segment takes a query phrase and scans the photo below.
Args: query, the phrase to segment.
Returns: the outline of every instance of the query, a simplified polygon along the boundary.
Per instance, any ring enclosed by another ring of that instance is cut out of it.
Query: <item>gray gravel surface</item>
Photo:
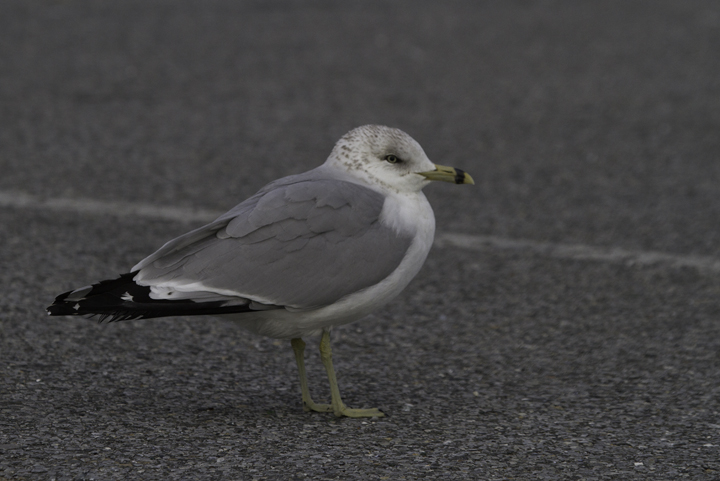
[[[433,185],[426,190],[438,218],[438,231],[720,258],[720,6],[716,1],[488,2],[35,1],[5,0],[0,7],[0,192],[216,210],[229,208],[275,177],[304,171],[323,162],[337,138],[352,127],[373,122],[402,128],[418,140],[435,162],[464,168],[478,181],[474,188]],[[421,273],[398,300],[367,319],[333,331],[334,360],[347,404],[379,407],[389,415],[381,420],[356,420],[303,412],[290,343],[252,336],[223,320],[179,318],[100,324],[80,319],[48,319],[43,310],[57,293],[123,272],[170,238],[198,223],[35,209],[8,204],[0,209],[0,479],[183,479],[500,479],[720,479],[720,273],[712,270],[556,258],[529,249],[434,249]],[[315,348],[307,360],[315,398],[328,397],[327,383]]]

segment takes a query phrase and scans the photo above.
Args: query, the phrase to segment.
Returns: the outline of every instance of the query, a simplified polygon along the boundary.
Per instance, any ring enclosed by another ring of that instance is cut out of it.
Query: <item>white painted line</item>
[[[141,217],[184,222],[190,223],[195,222],[209,222],[223,213],[209,210],[177,207],[165,207],[139,203],[111,201],[102,201],[89,199],[51,198],[43,198],[16,191],[0,191],[0,207],[11,207],[76,213],[85,214],[108,215],[123,217]]]
[[[676,268],[691,267],[707,273],[720,273],[720,259],[712,257],[674,254],[652,251],[635,251],[612,247],[600,247],[578,244],[562,244],[513,239],[491,236],[471,235],[452,233],[440,233],[436,235],[435,244],[439,247],[448,246],[477,251],[510,250],[523,250],[554,258],[614,263],[618,264],[647,266],[654,265],[663,265]]]
[[[560,244],[489,236],[454,233],[437,233],[435,243],[437,248],[452,247],[477,251],[517,250],[526,251],[553,258],[603,262],[630,265],[662,265],[675,268],[690,267],[706,273],[720,273],[720,259],[714,257],[673,254],[650,251],[635,251],[609,247],[600,247],[578,244]],[[191,223],[209,222],[224,212],[218,211],[177,207],[162,207],[149,204],[85,199],[53,198],[43,198],[16,191],[0,191],[0,207],[34,209],[86,214],[150,218]]]

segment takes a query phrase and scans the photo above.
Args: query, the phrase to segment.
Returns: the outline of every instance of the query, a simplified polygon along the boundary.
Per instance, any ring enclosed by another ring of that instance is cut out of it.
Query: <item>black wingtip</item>
[[[49,316],[59,316],[72,315],[76,315],[76,312],[72,308],[72,307],[66,304],[54,304],[47,307],[46,311]]]
[[[161,300],[150,298],[150,287],[136,284],[133,280],[136,273],[126,273],[115,279],[102,281],[91,286],[82,287],[59,295],[47,309],[48,316],[81,316],[96,319],[100,322],[111,322],[138,319],[145,319],[161,317],[191,315],[214,315],[249,312],[253,310],[248,303],[227,305],[222,301],[198,302],[189,299],[179,300]]]

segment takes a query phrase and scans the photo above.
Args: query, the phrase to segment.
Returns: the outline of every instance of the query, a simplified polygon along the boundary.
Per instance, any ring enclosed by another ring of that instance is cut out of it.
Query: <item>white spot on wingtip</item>
[[[133,296],[128,293],[130,292],[125,292],[121,297],[122,300],[125,301],[132,302],[133,300]]]
[[[80,306],[81,307],[79,303],[76,303],[73,307],[75,311],[79,310]]]

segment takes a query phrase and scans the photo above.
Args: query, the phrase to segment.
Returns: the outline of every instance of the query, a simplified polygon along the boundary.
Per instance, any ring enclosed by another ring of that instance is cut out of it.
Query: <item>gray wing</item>
[[[331,304],[344,296],[376,284],[392,273],[403,259],[412,241],[412,236],[399,234],[378,221],[385,198],[381,194],[360,185],[328,178],[312,179],[302,175],[276,181],[214,222],[172,241],[132,269],[140,271],[135,280],[145,285],[161,285],[166,287],[199,286],[206,290],[249,299],[262,303],[304,309],[315,308]]]

